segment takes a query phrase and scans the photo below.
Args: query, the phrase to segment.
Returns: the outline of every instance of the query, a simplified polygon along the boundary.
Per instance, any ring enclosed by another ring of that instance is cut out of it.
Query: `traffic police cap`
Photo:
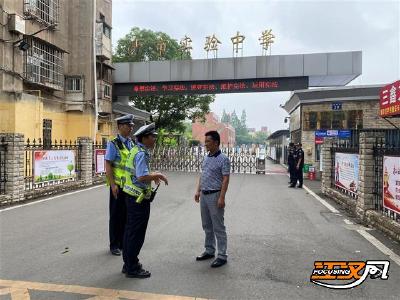
[[[116,122],[117,120],[117,124],[125,124],[134,125],[133,121],[134,117],[132,114],[128,114],[126,115],[115,119]]]
[[[139,128],[134,134],[134,136],[139,137],[137,136],[142,136],[151,134],[153,135],[157,135],[157,133],[155,127],[155,123],[150,123],[152,124],[145,125]]]

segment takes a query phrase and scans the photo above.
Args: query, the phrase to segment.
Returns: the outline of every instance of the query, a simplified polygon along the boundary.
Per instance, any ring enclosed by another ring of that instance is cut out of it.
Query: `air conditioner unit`
[[[15,32],[21,34],[25,34],[25,20],[20,16],[16,14],[10,14],[9,17],[8,23],[9,29],[11,32]]]

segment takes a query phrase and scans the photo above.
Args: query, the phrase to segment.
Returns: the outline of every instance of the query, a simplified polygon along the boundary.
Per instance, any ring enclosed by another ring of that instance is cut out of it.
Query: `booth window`
[[[325,130],[354,129],[363,129],[363,110],[352,110],[350,111],[330,111],[308,112],[304,112],[303,117],[303,130]]]
[[[321,147],[323,145],[319,144],[315,144],[315,161],[320,161]]]
[[[305,112],[304,115],[304,130],[315,130],[317,129],[317,125],[318,117],[317,112]]]

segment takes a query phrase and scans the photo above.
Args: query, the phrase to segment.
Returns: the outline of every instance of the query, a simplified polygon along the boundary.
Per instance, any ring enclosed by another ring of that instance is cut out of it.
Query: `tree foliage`
[[[151,121],[156,123],[157,128],[162,128],[168,131],[174,131],[183,132],[185,128],[183,122],[187,119],[203,118],[210,110],[210,105],[215,99],[215,95],[163,95],[161,96],[139,96],[131,97],[131,101],[134,106],[139,109],[145,110],[151,113]],[[115,53],[113,56],[113,62],[134,62],[156,60],[163,60],[190,59],[190,56],[181,54],[178,42],[165,33],[142,29],[134,26],[128,34],[117,42]],[[166,43],[166,51],[161,56],[157,47],[161,39]],[[139,44],[138,48],[131,47],[136,39]]]
[[[223,110],[222,119],[221,117],[221,122],[228,123],[235,128],[236,138],[236,144],[240,145],[245,144],[264,144],[268,136],[267,133],[261,132],[256,132],[254,136],[250,135],[247,126],[247,115],[245,110],[242,111],[240,119],[238,117],[235,110],[230,114]]]

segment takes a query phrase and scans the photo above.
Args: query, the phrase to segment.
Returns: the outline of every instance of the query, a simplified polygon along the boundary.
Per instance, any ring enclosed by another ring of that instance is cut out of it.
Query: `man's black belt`
[[[221,191],[219,190],[204,190],[201,192],[205,195],[216,193]]]

